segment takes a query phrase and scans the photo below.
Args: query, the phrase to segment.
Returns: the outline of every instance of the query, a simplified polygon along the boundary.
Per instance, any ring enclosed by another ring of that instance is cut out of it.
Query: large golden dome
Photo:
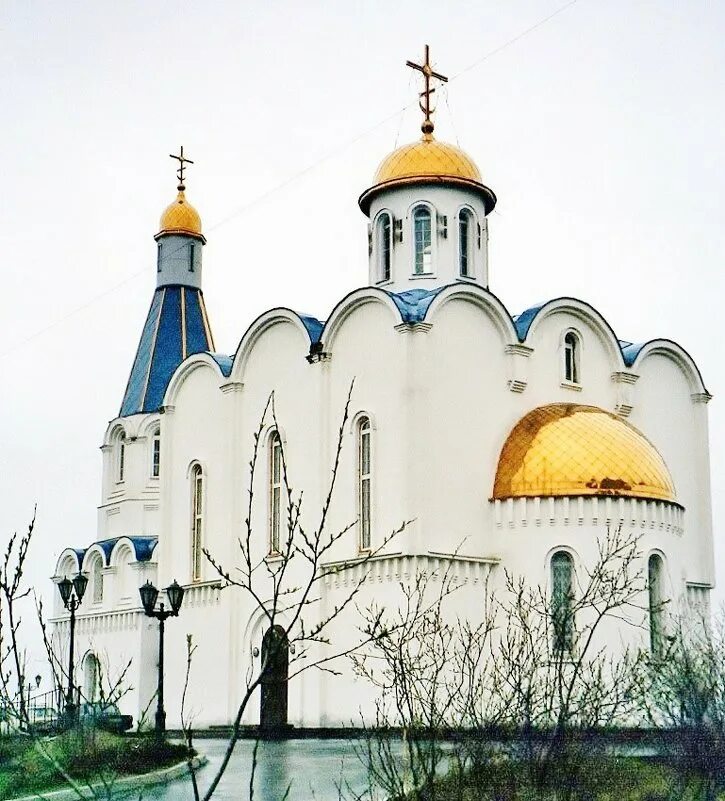
[[[193,206],[186,200],[184,190],[180,187],[176,200],[165,209],[160,220],[160,229],[157,237],[163,234],[181,234],[190,235],[203,240],[201,219],[199,214]]]
[[[553,404],[533,409],[516,424],[505,443],[500,456],[493,491],[493,498],[609,495],[675,501],[675,488],[666,464],[652,443],[632,425],[613,414],[597,407],[572,404]]]
[[[395,150],[386,157],[377,169],[372,187],[366,190],[359,198],[359,206],[367,215],[373,197],[381,191],[392,187],[416,183],[435,183],[461,185],[474,190],[482,196],[488,214],[495,206],[496,198],[493,192],[483,185],[480,171],[473,160],[463,151],[452,145],[438,141],[428,132],[417,142],[405,145]]]

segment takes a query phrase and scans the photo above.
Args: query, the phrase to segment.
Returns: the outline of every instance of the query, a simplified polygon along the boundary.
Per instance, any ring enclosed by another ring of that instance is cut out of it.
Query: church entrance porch
[[[265,666],[261,681],[260,731],[264,735],[269,736],[282,735],[288,728],[288,691],[289,645],[284,630],[280,625],[267,630],[263,638],[262,647],[262,664]]]

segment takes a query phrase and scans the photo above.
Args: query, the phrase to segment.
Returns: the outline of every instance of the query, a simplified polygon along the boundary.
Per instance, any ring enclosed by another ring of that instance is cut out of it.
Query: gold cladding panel
[[[194,234],[201,235],[202,231],[202,226],[200,216],[194,207],[186,201],[184,192],[180,191],[177,196],[176,200],[166,208],[161,217],[160,224],[160,232],[173,231],[186,232]]]
[[[656,448],[635,427],[611,413],[596,407],[567,404],[554,404],[535,409],[519,421],[510,434],[501,452],[493,492],[493,498],[548,496],[611,495],[674,501],[675,488],[667,466]]]
[[[401,147],[386,157],[377,170],[373,184],[381,183],[402,178],[431,176],[454,177],[481,182],[481,174],[473,160],[461,150],[455,147],[431,138],[424,138],[420,141]]]

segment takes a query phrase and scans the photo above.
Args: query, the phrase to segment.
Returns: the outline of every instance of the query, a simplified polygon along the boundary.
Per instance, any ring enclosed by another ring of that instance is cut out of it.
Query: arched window
[[[85,658],[84,663],[84,697],[86,702],[91,703],[96,701],[99,697],[100,683],[100,666],[97,657],[92,653],[88,653]]]
[[[474,273],[473,262],[473,241],[475,225],[473,213],[468,209],[464,208],[459,211],[459,223],[458,228],[459,238],[458,242],[459,246],[459,272],[461,277],[472,277]]]
[[[124,481],[125,472],[126,464],[125,466],[126,456],[126,438],[125,433],[122,432],[118,437],[117,469],[117,481],[120,482]]]
[[[566,552],[560,551],[553,554],[551,561],[551,611],[552,633],[552,647],[555,653],[568,652],[572,650],[574,635],[573,602],[573,558]]]
[[[376,242],[377,272],[379,281],[386,281],[390,279],[391,275],[392,226],[390,214],[383,212],[379,216],[376,222]]]
[[[152,437],[151,472],[152,477],[157,478],[160,476],[160,450],[161,446],[160,435],[160,429],[157,428],[154,432]]]
[[[568,331],[565,335],[564,340],[564,376],[566,381],[573,383],[579,383],[580,377],[580,366],[579,368],[580,352],[579,339],[576,333],[572,331]]]
[[[191,473],[191,496],[192,500],[191,509],[191,575],[192,581],[200,581],[202,572],[202,548],[203,522],[204,480],[201,465],[195,464]]]
[[[116,569],[115,583],[116,587],[116,596],[119,601],[126,600],[130,598],[132,592],[130,570],[130,563],[132,559],[131,549],[127,547],[121,547],[115,557]]]
[[[651,652],[656,655],[661,654],[663,646],[664,624],[664,614],[663,605],[664,601],[663,582],[663,560],[658,554],[652,554],[648,561],[648,601],[650,632],[650,644]]]
[[[103,564],[103,560],[100,554],[96,554],[92,557],[91,568],[92,603],[101,603],[103,600],[104,585]]]
[[[431,213],[429,208],[425,206],[417,206],[413,213],[414,234],[413,238],[414,244],[414,274],[424,274],[432,272],[432,226]]]
[[[269,442],[269,547],[270,553],[280,553],[280,546],[282,487],[282,445],[279,433],[275,431],[271,436]]]
[[[371,541],[371,477],[372,473],[371,456],[371,428],[370,419],[366,416],[359,419],[357,429],[358,441],[357,445],[358,501],[359,531],[359,546],[361,550],[369,550]]]

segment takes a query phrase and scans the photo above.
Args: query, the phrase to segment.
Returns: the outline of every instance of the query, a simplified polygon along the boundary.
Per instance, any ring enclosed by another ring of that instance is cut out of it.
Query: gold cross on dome
[[[182,192],[185,188],[184,183],[184,178],[185,164],[193,164],[193,161],[185,158],[183,144],[180,148],[180,155],[169,154],[170,157],[178,161],[180,166],[177,170],[177,176],[179,181],[178,190]]]
[[[447,82],[449,78],[432,70],[429,57],[429,47],[426,43],[425,48],[425,57],[423,65],[419,65],[409,60],[406,61],[406,65],[421,72],[424,76],[425,88],[423,92],[419,95],[420,99],[419,102],[421,110],[425,116],[424,121],[421,128],[424,134],[431,134],[434,128],[431,118],[432,111],[430,100],[435,88],[431,88],[431,78],[435,78],[443,82]]]

